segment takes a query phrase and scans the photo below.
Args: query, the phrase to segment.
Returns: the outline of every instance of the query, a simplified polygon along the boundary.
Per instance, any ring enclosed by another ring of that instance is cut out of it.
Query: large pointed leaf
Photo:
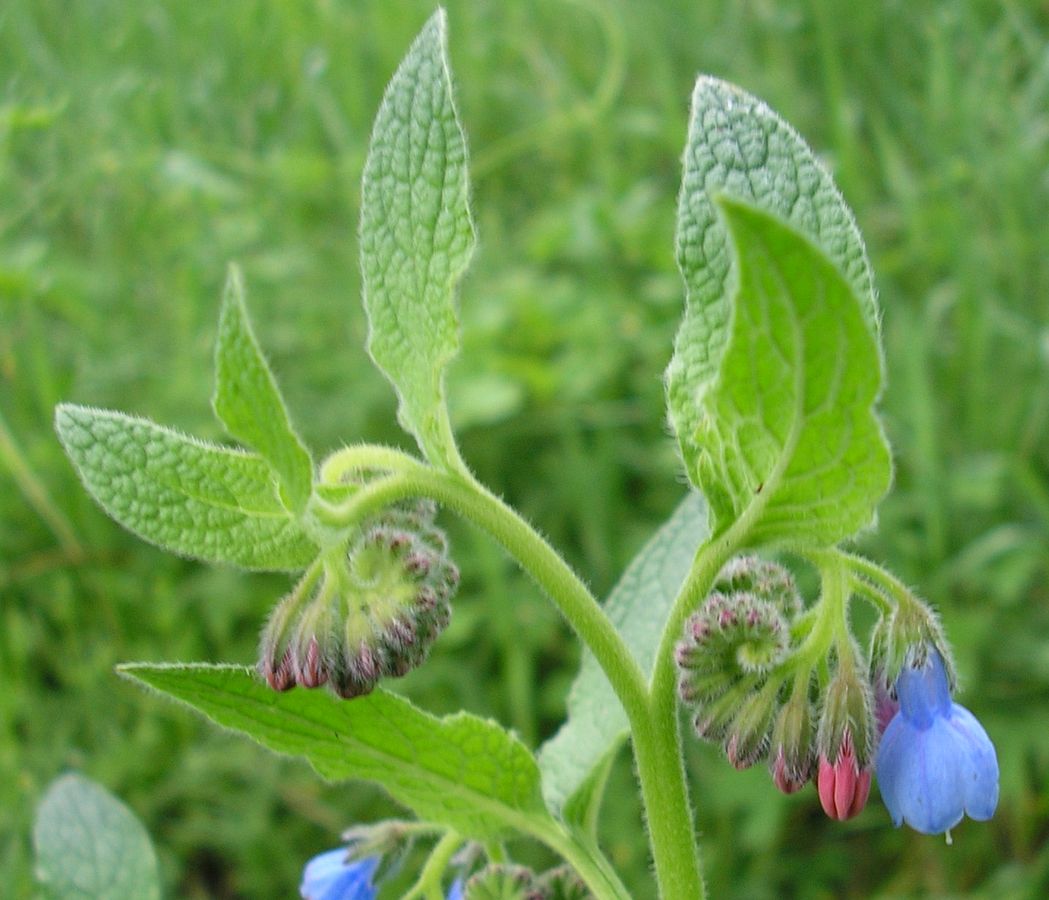
[[[63,404],[56,409],[55,426],[60,439],[88,491],[109,515],[138,536],[176,553],[208,561],[227,562],[249,569],[290,570],[306,567],[318,551],[280,501],[270,467],[257,455],[208,444],[146,420],[106,410]]]
[[[440,719],[421,711],[402,698],[381,689],[351,701],[339,700],[328,692],[297,689],[283,693],[273,692],[248,669],[232,666],[126,664],[119,671],[194,708],[217,723],[247,735],[272,750],[306,758],[321,775],[330,779],[362,779],[376,782],[425,820],[441,823],[468,836],[483,839],[498,837],[530,820],[550,822],[541,799],[537,763],[520,741],[496,723],[463,712]]]
[[[755,206],[777,215],[814,240],[840,270],[860,300],[867,323],[876,331],[877,313],[872,277],[864,245],[853,217],[830,176],[800,135],[761,101],[732,84],[707,76],[700,76],[694,88],[678,212],[676,255],[686,288],[686,307],[667,374],[668,409],[690,477],[697,485],[698,432],[702,427],[701,399],[716,376],[729,334],[731,281],[733,257],[725,222],[718,214],[713,198],[720,192],[753,202]]]
[[[470,259],[475,241],[468,205],[467,151],[454,104],[446,45],[446,18],[439,9],[425,26],[391,80],[376,118],[362,182],[360,242],[365,306],[369,322],[368,351],[399,393],[399,419],[434,464],[447,464],[454,456],[444,397],[444,370],[459,348],[456,286]]]
[[[816,546],[834,544],[873,524],[875,508],[891,482],[891,461],[886,441],[873,407],[882,385],[881,358],[875,336],[849,283],[818,247],[777,218],[737,200],[721,198],[718,206],[728,225],[736,255],[738,275],[729,339],[716,378],[702,399],[698,468],[700,481],[714,514],[716,534],[743,519],[747,543]]]

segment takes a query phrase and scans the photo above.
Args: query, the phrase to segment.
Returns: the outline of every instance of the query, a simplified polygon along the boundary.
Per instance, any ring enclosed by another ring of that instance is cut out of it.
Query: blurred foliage
[[[889,0],[840,8],[831,0],[669,0],[643,5],[620,0],[449,1],[452,59],[472,151],[480,252],[463,288],[464,352],[451,388],[465,455],[480,476],[526,512],[602,594],[684,490],[662,413],[662,377],[682,299],[670,247],[690,84],[699,69],[730,79],[763,97],[825,154],[867,237],[880,289],[890,381],[883,407],[896,452],[896,487],[861,549],[888,564],[939,606],[958,651],[965,702],[985,721],[1001,752],[1003,800],[993,823],[959,827],[953,846],[892,828],[879,802],[845,826],[823,820],[813,792],[780,798],[762,770],[738,774],[706,747],[691,752],[699,819],[713,895],[740,898],[910,896],[1043,897],[1049,892],[1049,448],[1049,5],[1042,0]],[[0,680],[0,879],[7,897],[32,895],[29,820],[47,782],[66,769],[84,769],[142,815],[156,840],[170,896],[277,898],[293,894],[304,859],[333,844],[341,826],[391,813],[393,806],[369,786],[324,786],[303,766],[269,756],[117,681],[111,667],[127,659],[252,661],[259,625],[287,579],[206,568],[142,545],[104,517],[80,489],[51,432],[52,407],[61,399],[126,409],[213,439],[220,433],[208,410],[211,352],[221,283],[229,258],[243,263],[258,329],[308,441],[321,453],[358,438],[399,443],[390,391],[365,359],[355,237],[360,172],[371,122],[387,78],[432,7],[429,2],[305,0],[203,4],[98,0],[6,0],[0,8]],[[578,654],[556,614],[484,538],[449,522],[465,579],[454,619],[430,663],[401,684],[414,699],[438,713],[465,707],[511,724],[533,745],[556,727]],[[646,846],[627,759],[614,770],[603,836],[633,885],[647,884]]]

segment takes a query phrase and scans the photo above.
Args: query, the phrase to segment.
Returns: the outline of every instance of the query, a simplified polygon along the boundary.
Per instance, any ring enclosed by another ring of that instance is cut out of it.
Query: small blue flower
[[[881,794],[895,827],[904,822],[923,834],[941,834],[957,825],[965,814],[976,820],[988,820],[997,806],[999,771],[995,749],[984,729],[970,712],[951,700],[948,680],[941,657],[932,649],[923,665],[904,667],[895,685],[900,707],[883,734],[877,755],[876,768]]]
[[[347,861],[347,848],[339,848],[321,854],[310,860],[304,870],[300,893],[303,900],[375,900],[378,892],[372,881],[380,860],[376,857]]]
[[[463,900],[464,894],[464,883],[462,878],[457,878],[453,883],[447,895],[447,900]]]

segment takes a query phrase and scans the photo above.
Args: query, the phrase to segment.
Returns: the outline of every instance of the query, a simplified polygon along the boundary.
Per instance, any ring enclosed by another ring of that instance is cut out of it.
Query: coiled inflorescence
[[[425,660],[433,643],[450,621],[450,600],[458,585],[459,573],[449,555],[444,533],[434,525],[435,507],[427,501],[393,507],[363,527],[346,552],[306,575],[272,612],[261,639],[259,670],[273,688],[284,691],[296,685],[312,688],[327,684],[341,697],[351,698],[370,692],[381,678],[402,676]]]

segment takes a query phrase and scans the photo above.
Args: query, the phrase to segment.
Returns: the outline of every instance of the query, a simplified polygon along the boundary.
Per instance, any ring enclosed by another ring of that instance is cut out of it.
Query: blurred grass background
[[[706,747],[691,756],[713,896],[760,898],[971,896],[1036,898],[1049,894],[1049,451],[1049,3],[936,0],[837,5],[831,0],[449,2],[451,48],[463,119],[471,142],[480,251],[463,288],[464,350],[451,389],[465,456],[481,476],[538,523],[601,594],[684,490],[662,413],[661,379],[682,301],[672,254],[674,209],[691,83],[700,69],[735,81],[770,102],[827,158],[867,237],[882,298],[889,383],[883,407],[897,458],[896,487],[862,549],[888,564],[939,606],[957,648],[966,702],[984,721],[1000,749],[1003,798],[994,822],[958,828],[953,845],[892,828],[879,801],[844,826],[824,820],[812,791],[780,798],[762,770],[738,774]],[[144,819],[158,845],[170,897],[279,898],[293,896],[303,860],[332,844],[340,827],[394,810],[373,788],[323,785],[302,765],[276,759],[116,680],[111,667],[126,659],[252,661],[259,627],[286,578],[235,573],[175,559],[132,538],[100,513],[79,486],[50,429],[59,399],[116,407],[218,439],[208,405],[217,303],[227,260],[243,263],[257,325],[305,436],[319,455],[356,438],[400,443],[391,392],[365,359],[355,240],[360,175],[370,124],[386,81],[432,7],[430,2],[302,0],[216,4],[67,0],[6,0],[0,8],[0,876],[4,897],[33,896],[28,824],[43,787],[63,769],[81,769],[124,798]],[[401,684],[415,700],[438,713],[465,707],[512,725],[533,745],[556,728],[578,655],[563,626],[531,586],[482,537],[449,521],[465,580],[453,622],[429,664]],[[627,760],[615,772],[603,822],[605,842],[642,900],[648,899],[646,848]]]

